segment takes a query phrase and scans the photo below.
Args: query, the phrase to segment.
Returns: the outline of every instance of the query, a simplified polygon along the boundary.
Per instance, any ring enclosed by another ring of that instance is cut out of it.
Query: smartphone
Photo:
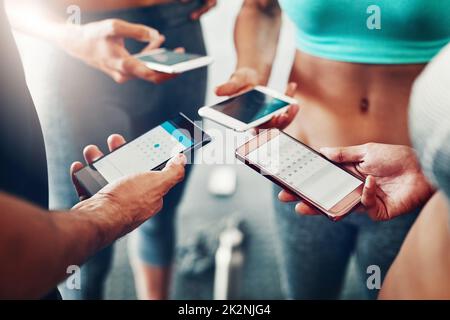
[[[290,104],[294,104],[298,103],[295,99],[288,97],[266,87],[258,86],[253,89],[244,93],[227,99],[214,105],[202,107],[198,112],[200,116],[211,120],[229,128],[242,132],[256,127],[268,121],[274,116],[283,113]]]
[[[162,170],[168,161],[174,156],[182,152],[188,156],[193,156],[193,151],[211,142],[211,137],[184,115],[181,113],[175,118],[165,122],[149,131],[137,138],[106,155],[75,173],[76,178],[84,190],[91,196],[108,184],[128,175],[150,171]]]
[[[364,183],[359,177],[332,162],[316,151],[285,133],[276,129],[271,129],[261,133],[240,147],[236,151],[236,157],[253,169],[257,171],[283,188],[288,190],[319,210],[329,218],[334,221],[341,219],[360,203]]]
[[[134,55],[136,58],[144,63],[150,69],[164,73],[171,74],[177,74],[207,66],[213,62],[212,58],[208,56],[203,56],[195,54],[185,53],[180,53],[162,48],[161,49],[157,49],[150,53]]]

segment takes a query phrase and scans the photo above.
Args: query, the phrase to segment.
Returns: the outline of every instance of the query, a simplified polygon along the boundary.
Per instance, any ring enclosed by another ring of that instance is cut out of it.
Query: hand
[[[163,205],[163,198],[167,192],[184,178],[186,158],[184,155],[180,154],[169,161],[165,168],[161,171],[154,171],[128,176],[106,186],[89,200],[73,174],[84,167],[82,163],[78,162],[73,163],[70,170],[72,179],[81,201],[75,208],[86,206],[110,206],[116,209],[115,214],[111,219],[116,219],[117,225],[123,226],[122,234],[127,233],[135,228],[160,211]],[[91,163],[104,155],[97,146],[90,145],[85,148],[83,152],[86,162]],[[108,139],[108,146],[111,152],[125,143],[124,137],[117,135],[111,135]]]
[[[197,20],[203,15],[209,11],[217,5],[217,0],[203,0],[203,6],[193,12],[192,11],[191,18],[193,20]],[[192,1],[193,0],[178,0],[184,3]]]
[[[250,90],[263,82],[256,71],[250,68],[240,68],[231,77],[228,82],[216,88],[216,94],[219,96],[232,96],[240,94]],[[284,113],[273,117],[272,119],[255,129],[257,133],[260,130],[272,128],[277,128],[280,130],[284,130],[294,119],[297,114],[299,109],[298,105],[290,105]],[[297,89],[297,84],[292,82],[288,84],[285,94],[290,97],[294,96]]]
[[[263,124],[256,128],[256,132],[263,130],[274,128],[281,130],[283,130],[290,125],[295,118],[299,110],[299,106],[297,104],[293,104],[288,107],[286,111],[281,114],[277,115],[273,117],[267,122]],[[290,97],[294,97],[297,87],[297,83],[289,83],[285,94]]]
[[[118,83],[123,83],[131,79],[137,78],[158,84],[175,76],[154,71],[148,68],[141,62],[130,54],[125,47],[125,39],[129,38],[150,44],[140,53],[147,53],[159,47],[165,40],[164,36],[160,35],[158,31],[143,25],[129,23],[122,20],[111,19],[98,22],[89,23],[81,26],[71,25],[67,26],[66,31],[62,37],[61,44],[69,54],[83,61],[89,65],[102,71],[108,75]]]
[[[215,92],[217,96],[233,96],[238,95],[251,89],[258,85],[262,84],[263,82],[256,70],[249,68],[241,68],[236,70],[230,78],[226,83],[221,85],[216,88]]]
[[[345,165],[348,169],[365,178],[365,183],[361,201],[371,218],[378,221],[388,220],[409,212],[425,203],[435,191],[421,171],[420,165],[412,148],[406,146],[369,143],[363,145],[338,148],[323,148],[319,150],[331,160]],[[298,201],[298,198],[283,190],[278,197],[283,201]],[[296,212],[304,211],[308,214],[315,214],[315,210],[303,203],[296,206]]]

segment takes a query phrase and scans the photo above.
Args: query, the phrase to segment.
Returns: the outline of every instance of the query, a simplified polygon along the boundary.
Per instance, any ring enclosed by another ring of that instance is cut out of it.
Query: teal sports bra
[[[300,50],[313,55],[333,60],[360,63],[387,64],[399,64],[426,63],[442,49],[450,40],[450,0],[279,0],[281,7],[295,25],[297,34],[296,46]]]

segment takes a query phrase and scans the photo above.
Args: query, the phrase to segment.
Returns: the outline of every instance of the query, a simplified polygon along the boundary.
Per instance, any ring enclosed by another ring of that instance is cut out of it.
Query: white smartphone
[[[316,151],[285,133],[276,129],[271,129],[262,132],[236,150],[236,157],[247,165],[278,185],[296,195],[334,221],[341,219],[360,203],[364,182],[356,175],[332,162]]]
[[[274,116],[283,113],[289,105],[298,103],[295,99],[286,96],[266,87],[258,86],[242,94],[228,98],[216,104],[202,107],[198,112],[201,117],[206,118],[232,129],[242,132],[259,126],[268,121]]]
[[[180,53],[163,48],[159,48],[149,53],[135,55],[135,57],[141,61],[150,69],[160,72],[170,74],[176,74],[204,67],[212,63],[213,61],[212,57],[188,53]]]

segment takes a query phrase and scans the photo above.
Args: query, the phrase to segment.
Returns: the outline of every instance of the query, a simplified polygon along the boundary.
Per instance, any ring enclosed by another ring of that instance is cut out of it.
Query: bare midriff
[[[412,85],[415,79],[424,68],[425,64],[403,65],[378,65],[341,62],[328,60],[297,51],[293,67],[291,73],[290,80],[299,84],[296,97],[300,102],[300,110],[294,122],[288,127],[287,132],[308,144],[314,147],[355,145],[370,142],[410,145],[410,141],[408,133],[407,118],[409,97]]]

